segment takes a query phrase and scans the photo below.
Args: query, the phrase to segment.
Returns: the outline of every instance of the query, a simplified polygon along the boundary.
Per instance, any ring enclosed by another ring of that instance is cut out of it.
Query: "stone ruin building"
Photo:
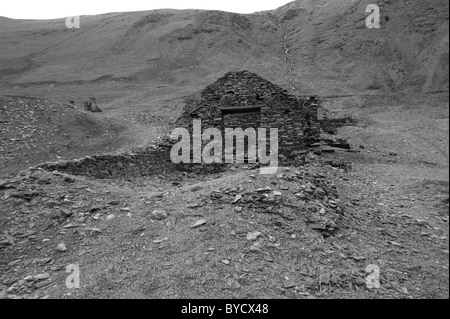
[[[210,127],[221,128],[223,133],[223,128],[256,128],[278,128],[279,142],[279,152],[281,159],[292,159],[307,154],[311,149],[320,144],[320,124],[318,118],[318,101],[314,98],[302,99],[290,94],[284,89],[249,71],[230,72],[206,88],[201,94],[200,100],[190,101],[186,107],[185,111],[177,124],[188,129],[192,132],[193,119],[202,119],[202,131]]]
[[[200,99],[189,101],[183,114],[174,125],[192,129],[193,119],[202,119],[202,130],[212,127],[221,128],[279,128],[279,144],[280,162],[294,160],[302,158],[310,151],[317,151],[316,147],[320,145],[320,125],[318,119],[318,101],[314,98],[303,99],[289,94],[286,90],[248,71],[228,73],[203,91]],[[138,148],[124,153],[89,156],[78,160],[49,163],[40,166],[43,170],[66,172],[74,175],[93,176],[100,178],[115,178],[119,177],[130,178],[134,176],[148,176],[156,174],[168,174],[172,172],[181,170],[202,174],[222,169],[222,166],[195,164],[173,164],[170,157],[171,148],[175,142],[164,137],[159,144],[142,148]]]

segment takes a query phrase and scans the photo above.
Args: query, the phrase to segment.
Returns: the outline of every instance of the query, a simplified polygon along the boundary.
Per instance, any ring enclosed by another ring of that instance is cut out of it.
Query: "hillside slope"
[[[119,120],[102,115],[94,115],[55,101],[6,96],[8,97],[0,97],[0,160],[2,164],[0,168],[0,176],[8,175],[48,161],[53,162],[65,159],[74,159],[89,155],[113,152],[122,149],[128,149],[139,144],[146,144],[159,135],[158,128],[155,123],[154,129],[150,130],[148,126],[136,125],[136,119],[128,118]]]
[[[185,97],[196,93],[228,71],[247,69],[285,87],[290,76],[300,94],[344,94],[380,90],[384,92],[411,90],[427,91],[448,90],[448,42],[449,36],[448,13],[448,1],[388,0],[379,1],[381,12],[381,29],[367,29],[365,25],[367,0],[298,0],[273,11],[245,15],[216,11],[188,10],[163,10],[128,13],[114,13],[95,16],[82,16],[80,29],[66,29],[64,19],[41,21],[0,19],[0,92],[55,98],[61,100],[82,100],[89,96],[97,96],[104,110],[119,114],[135,110],[150,111],[154,114],[175,117]]]
[[[147,109],[151,103],[167,109],[165,103],[196,92],[228,71],[249,68],[273,80],[282,79],[284,63],[278,58],[282,53],[278,40],[277,30],[267,27],[265,31],[260,28],[268,25],[260,15],[249,16],[220,12],[162,10],[158,11],[106,15],[91,17],[81,17],[81,29],[65,29],[63,20],[39,22],[31,21],[0,21],[2,30],[9,30],[0,34],[0,42],[3,48],[0,57],[2,89],[6,91],[25,92],[29,94],[50,96],[61,99],[80,99],[90,95],[97,96],[106,109],[122,109],[128,107],[143,107]]]
[[[359,0],[317,1],[306,0],[293,2],[277,10],[288,33],[288,42],[290,46],[290,58],[294,66],[294,70],[300,89],[316,92],[343,94],[368,90],[399,91],[410,90],[429,91],[448,90],[449,23],[449,1],[398,1],[386,0],[377,2],[380,8],[380,29],[367,29],[365,21],[369,14],[365,12],[367,6],[374,1]]]

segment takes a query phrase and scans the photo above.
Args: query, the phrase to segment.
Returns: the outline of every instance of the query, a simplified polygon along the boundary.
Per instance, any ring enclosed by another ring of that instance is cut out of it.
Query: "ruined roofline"
[[[214,90],[221,85],[229,79],[235,78],[252,78],[260,82],[265,82],[270,90],[272,90],[280,94],[284,95],[288,97],[294,98],[300,101],[305,101],[304,97],[298,96],[294,94],[288,92],[288,90],[284,88],[277,84],[275,84],[268,80],[262,77],[255,73],[251,72],[247,70],[240,71],[232,71],[228,72],[223,76],[218,79],[211,84],[206,87],[201,93],[201,99],[205,99],[210,92]]]

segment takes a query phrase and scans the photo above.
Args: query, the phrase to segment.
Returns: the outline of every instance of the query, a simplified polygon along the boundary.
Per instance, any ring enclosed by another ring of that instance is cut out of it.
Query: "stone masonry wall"
[[[70,161],[62,161],[54,163],[45,163],[39,167],[49,171],[59,171],[68,173],[74,175],[80,175],[101,178],[113,178],[139,176],[144,176],[162,174],[174,170],[174,165],[171,161],[170,156],[170,148],[162,147],[157,147],[153,148],[145,148],[132,152],[120,154],[115,154],[99,155],[87,157],[78,160]]]
[[[202,92],[200,100],[192,103],[184,116],[180,119],[179,124],[192,130],[192,119],[202,119],[202,130],[212,127],[221,128],[235,128],[239,127],[244,129],[249,127],[260,128],[278,128],[279,136],[279,153],[288,158],[294,158],[299,155],[307,153],[309,147],[320,140],[320,124],[317,118],[318,107],[315,103],[300,99],[287,93],[287,91],[253,73],[246,71],[228,73],[222,78],[209,86]],[[258,108],[255,113],[244,113],[223,115],[221,108],[252,107]]]
[[[64,172],[73,175],[92,177],[101,179],[118,178],[132,178],[142,176],[164,175],[162,176],[178,175],[182,172],[186,172],[198,174],[209,174],[223,171],[224,166],[220,165],[192,164],[175,164],[171,162],[170,153],[172,145],[169,140],[165,138],[162,144],[146,147],[142,147],[129,152],[122,153],[91,156],[76,160],[62,161],[43,164],[37,167],[49,171],[55,171]]]

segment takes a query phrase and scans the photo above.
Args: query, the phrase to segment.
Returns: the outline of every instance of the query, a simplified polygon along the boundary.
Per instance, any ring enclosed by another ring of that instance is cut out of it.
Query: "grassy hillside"
[[[63,101],[74,100],[80,102],[90,96],[96,96],[102,108],[111,114],[121,114],[133,111],[142,111],[171,118],[176,118],[185,97],[196,93],[228,71],[246,69],[259,74],[278,84],[285,85],[291,75],[299,94],[345,94],[358,92],[418,90],[425,91],[448,90],[448,0],[411,1],[379,1],[382,19],[381,30],[370,30],[365,27],[365,9],[370,0],[299,0],[273,11],[245,15],[214,11],[188,10],[163,10],[128,13],[114,13],[95,16],[82,16],[80,29],[66,29],[64,19],[43,21],[0,19],[0,93],[54,98]],[[291,74],[285,61],[287,48],[287,60],[292,66]]]
[[[448,90],[448,43],[449,35],[448,14],[449,1],[394,1],[390,0],[378,1],[381,13],[381,29],[366,29],[365,20],[368,15],[364,9],[374,1],[347,0],[297,1],[277,10],[277,14],[281,15],[289,35],[288,39],[291,45],[291,58],[295,64],[294,70],[300,87],[315,91],[333,90],[338,94],[344,94],[348,91],[380,90],[387,91],[419,90],[424,92],[429,91]]]
[[[247,16],[222,12],[186,11],[160,11],[114,14],[81,18],[81,28],[68,30],[64,26],[64,20],[57,20],[40,22],[1,20],[1,30],[8,30],[0,33],[0,42],[5,49],[1,53],[1,75],[2,89],[9,92],[49,96],[63,100],[78,99],[89,96],[97,96],[105,109],[116,109],[162,107],[167,114],[167,104],[179,98],[196,92],[228,71],[249,68],[274,80],[282,80],[284,63],[280,58],[282,51],[279,45],[277,31],[269,28],[265,32],[261,27],[267,24],[261,15]]]

